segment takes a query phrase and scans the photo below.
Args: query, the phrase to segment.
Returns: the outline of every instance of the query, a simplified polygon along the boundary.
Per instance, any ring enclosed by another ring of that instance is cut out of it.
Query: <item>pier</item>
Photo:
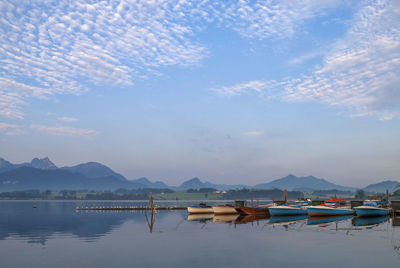
[[[146,211],[147,207],[124,206],[106,207],[102,207],[104,206],[99,207],[95,206],[96,207],[77,207],[76,210],[79,211],[90,211],[88,210],[94,211],[92,210],[99,211]],[[154,210],[185,210],[188,208],[186,207],[154,207]]]

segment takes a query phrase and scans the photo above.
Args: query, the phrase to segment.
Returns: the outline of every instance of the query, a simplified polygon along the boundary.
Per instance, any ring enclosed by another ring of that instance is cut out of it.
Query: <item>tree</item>
[[[364,191],[360,189],[359,191],[358,189],[355,195],[355,198],[358,199],[363,199],[367,196],[366,195]]]

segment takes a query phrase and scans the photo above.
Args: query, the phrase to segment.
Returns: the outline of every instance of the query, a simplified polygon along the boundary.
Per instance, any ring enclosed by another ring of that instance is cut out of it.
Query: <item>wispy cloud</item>
[[[326,14],[326,10],[339,6],[341,1],[337,0],[327,1],[310,0],[296,1],[278,1],[274,0],[252,1],[243,0],[241,1],[236,1],[230,4],[226,4],[225,11],[220,16],[225,19],[224,23],[231,27],[241,35],[248,38],[264,39],[271,38],[285,38],[294,36],[307,20]]]
[[[63,126],[48,126],[35,124],[31,124],[30,127],[40,132],[56,135],[69,136],[85,136],[90,137],[99,134],[99,132],[95,130],[87,129],[80,129],[71,127]]]
[[[249,136],[259,136],[264,135],[264,132],[260,131],[248,131],[250,132],[245,132],[244,135]]]
[[[156,72],[156,68],[164,66],[195,64],[207,54],[207,49],[192,39],[193,32],[188,15],[191,3],[183,1],[170,3],[166,1],[144,1],[140,2],[124,1],[90,1],[78,0],[73,2],[62,0],[60,1],[1,1],[0,6],[0,77],[0,94],[0,115],[8,117],[23,118],[20,104],[30,97],[42,98],[57,94],[80,94],[88,90],[88,85],[99,84],[106,84],[124,86],[130,86],[150,73]],[[10,95],[16,100],[10,105]]]
[[[18,135],[23,134],[22,127],[18,125],[13,124],[5,123],[0,122],[0,132],[5,133],[7,135]]]
[[[224,86],[217,89],[221,93],[231,95],[247,94],[251,92],[272,98],[279,98],[288,101],[319,101],[331,105],[347,107],[354,112],[351,114],[359,116],[375,114],[382,119],[389,120],[397,113],[393,112],[400,106],[400,94],[398,88],[400,81],[400,31],[397,26],[400,15],[400,6],[388,1],[370,2],[355,15],[353,22],[345,37],[337,41],[329,51],[325,54],[322,66],[318,67],[311,73],[277,82],[260,80],[247,82],[231,86]]]
[[[67,122],[75,122],[79,121],[78,118],[63,116],[65,117],[60,117],[56,118],[60,121]]]

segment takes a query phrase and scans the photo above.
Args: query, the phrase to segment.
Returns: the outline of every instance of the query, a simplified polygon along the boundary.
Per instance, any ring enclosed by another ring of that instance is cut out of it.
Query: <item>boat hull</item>
[[[220,215],[223,214],[238,214],[238,212],[234,207],[226,206],[213,206],[212,209],[213,209],[213,213],[216,214]]]
[[[210,214],[214,213],[213,208],[211,207],[187,207],[188,213],[191,214]]]
[[[257,208],[245,207],[241,207],[240,210],[243,213],[249,215],[269,215],[269,209],[265,208]]]
[[[307,210],[305,208],[297,207],[281,206],[277,206],[275,207],[271,207],[269,208],[269,212],[271,216],[277,216],[296,215],[305,215],[307,214]]]
[[[355,212],[351,209],[343,208],[334,208],[322,206],[312,206],[314,207],[309,207],[307,208],[307,212],[309,216],[329,216],[348,215],[353,215],[354,213]]]
[[[390,213],[390,209],[380,208],[365,206],[361,206],[359,207],[355,207],[356,214],[361,217],[368,217],[381,216],[385,216],[389,214]]]

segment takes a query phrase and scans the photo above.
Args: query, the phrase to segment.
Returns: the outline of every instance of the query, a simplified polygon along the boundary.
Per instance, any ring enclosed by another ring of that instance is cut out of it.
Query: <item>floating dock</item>
[[[92,210],[101,211],[141,211],[150,210],[150,208],[146,207],[125,206],[108,207],[98,206],[94,206],[96,207],[76,207],[76,210],[79,211],[81,210],[86,211]],[[186,207],[154,207],[155,210],[185,210],[188,208]]]

